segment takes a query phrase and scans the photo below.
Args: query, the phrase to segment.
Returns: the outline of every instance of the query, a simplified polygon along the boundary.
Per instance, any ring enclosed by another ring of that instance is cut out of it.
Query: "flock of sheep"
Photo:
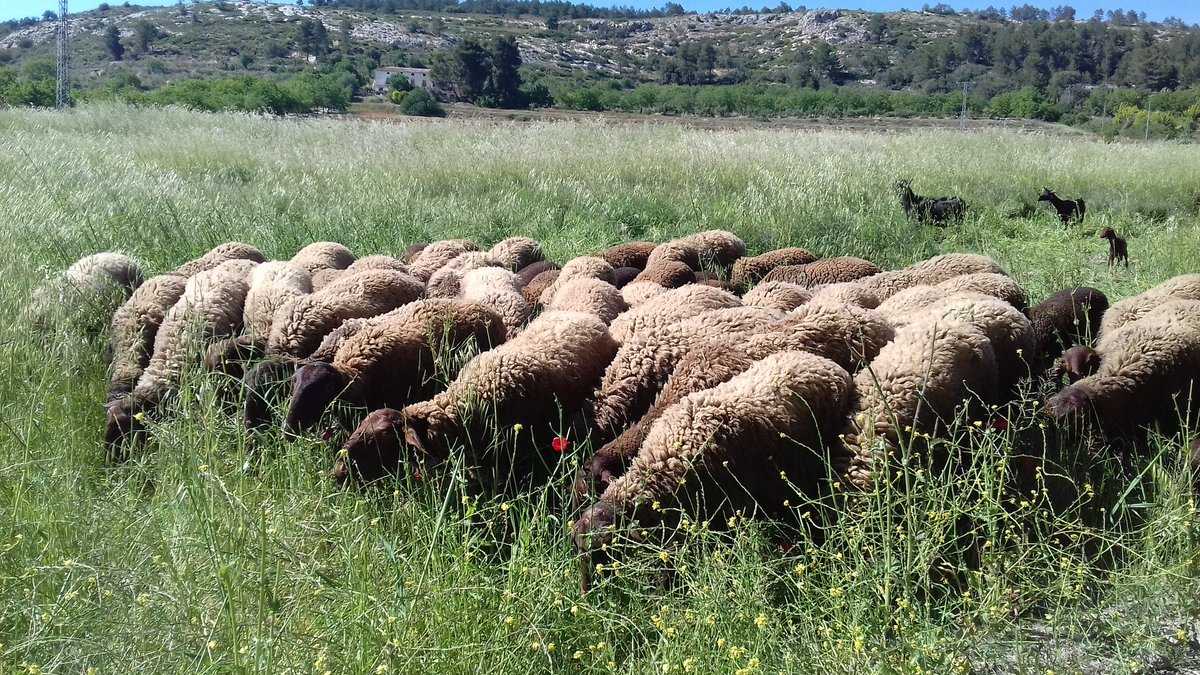
[[[853,256],[819,259],[801,248],[785,248],[750,257],[738,236],[714,229],[663,243],[629,242],[556,266],[533,239],[513,236],[485,250],[464,239],[412,246],[402,255],[357,257],[340,243],[318,242],[302,248],[290,260],[270,261],[252,245],[227,242],[167,273],[144,280],[139,263],[119,253],[99,253],[76,262],[53,287],[83,295],[117,287],[126,297],[109,324],[112,360],[105,443],[113,459],[126,457],[195,364],[241,378],[247,429],[316,435],[323,420],[346,414],[353,433],[329,459],[335,480],[370,482],[407,471],[430,472],[460,452],[469,464],[535,486],[575,442],[588,437],[598,449],[580,468],[573,492],[586,506],[574,522],[574,541],[588,570],[604,558],[615,524],[655,524],[675,512],[723,523],[722,515],[748,511],[768,517],[788,517],[785,506],[821,494],[833,483],[864,490],[889,470],[889,451],[898,447],[931,448],[959,415],[983,415],[1014,400],[1030,379],[1055,382],[1044,412],[1063,428],[1082,428],[1107,442],[1136,448],[1150,427],[1177,432],[1200,371],[1200,275],[1185,275],[1113,305],[1095,288],[1068,288],[1031,307],[1024,290],[989,257],[948,253],[890,272]],[[478,352],[454,373],[443,355]]]

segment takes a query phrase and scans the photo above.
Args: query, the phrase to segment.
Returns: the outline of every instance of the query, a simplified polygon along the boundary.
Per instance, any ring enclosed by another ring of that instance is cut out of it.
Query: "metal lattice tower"
[[[57,73],[56,106],[61,109],[69,106],[70,52],[70,31],[68,9],[68,0],[59,0],[59,7],[57,37]]]

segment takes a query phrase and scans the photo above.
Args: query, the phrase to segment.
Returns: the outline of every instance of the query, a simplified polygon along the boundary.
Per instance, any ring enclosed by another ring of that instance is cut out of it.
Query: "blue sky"
[[[1190,23],[1200,23],[1200,3],[1189,0],[1136,0],[1101,2],[1093,0],[1056,0],[1051,2],[1028,0],[1029,4],[1047,8],[1058,5],[1067,4],[1075,7],[1081,16],[1088,16],[1096,9],[1111,9],[1119,7],[1144,11],[1152,18],[1161,19],[1170,16],[1177,16]],[[789,0],[792,5],[807,4],[812,7],[825,5],[846,8],[877,10],[892,10],[904,7],[917,8],[925,3],[936,4],[939,0],[825,0]],[[0,0],[0,20],[40,15],[47,9],[57,10],[58,0]],[[689,9],[702,11],[746,4],[752,6],[775,5],[779,0],[759,0],[755,2],[747,0],[686,0],[681,3]],[[962,0],[946,2],[954,7],[1010,6],[1017,4],[1024,4],[1027,0]],[[646,0],[620,0],[616,2],[593,0],[592,4],[618,4],[645,7],[662,5],[662,1]],[[72,11],[95,8],[102,0],[72,0],[71,5]],[[174,0],[143,0],[139,4],[174,4]],[[107,0],[113,5],[121,0]]]

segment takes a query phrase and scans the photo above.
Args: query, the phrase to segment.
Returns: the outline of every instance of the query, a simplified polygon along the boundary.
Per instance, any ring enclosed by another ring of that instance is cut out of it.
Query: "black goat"
[[[1127,247],[1127,243],[1125,239],[1117,235],[1111,227],[1105,227],[1098,236],[1109,241],[1109,247],[1108,264],[1111,269],[1117,263],[1123,262],[1127,269],[1129,265]]]
[[[1048,188],[1043,188],[1043,191],[1038,198],[1039,202],[1049,201],[1054,207],[1064,225],[1068,224],[1073,221],[1078,222],[1082,222],[1086,212],[1086,205],[1083,199],[1067,200],[1059,198],[1053,191]]]
[[[911,187],[911,181],[903,180],[896,182],[895,187],[900,198],[903,209],[910,220],[944,226],[948,221],[961,222],[965,216],[967,205],[962,199],[955,197],[923,197],[914,193]]]

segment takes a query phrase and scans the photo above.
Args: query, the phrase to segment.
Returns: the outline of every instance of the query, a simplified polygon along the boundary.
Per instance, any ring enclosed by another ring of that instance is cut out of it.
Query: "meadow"
[[[106,463],[100,441],[106,380],[102,341],[66,322],[45,335],[18,318],[32,288],[85,253],[117,248],[145,260],[151,272],[165,271],[225,240],[245,241],[280,259],[312,240],[338,240],[359,253],[400,253],[411,242],[463,236],[487,244],[514,233],[537,238],[559,262],[631,238],[661,240],[705,228],[731,229],[755,252],[793,244],[827,256],[856,254],[890,269],[946,251],[993,255],[1036,300],[1067,286],[1092,285],[1119,300],[1179,273],[1200,272],[1200,157],[1189,144],[1104,144],[1095,139],[995,131],[880,134],[781,130],[699,131],[674,126],[439,122],[392,124],[92,106],[65,113],[0,110],[0,302],[0,498],[0,671],[38,673],[735,672],[1131,672],[1200,666],[1200,513],[1180,461],[1180,438],[1163,438],[1134,475],[1078,484],[1081,494],[1111,494],[1097,520],[1083,504],[1052,512],[1039,492],[1010,505],[1000,486],[1013,442],[1010,433],[962,426],[961,441],[989,459],[952,479],[912,469],[903,492],[886,485],[862,497],[821,543],[779,550],[756,521],[684,528],[670,549],[635,551],[584,597],[569,539],[570,501],[546,498],[569,490],[569,466],[543,490],[501,498],[475,498],[463,488],[460,466],[447,478],[399,481],[366,491],[339,488],[326,478],[333,450],[316,440],[274,438],[251,457],[238,418],[221,406],[219,377],[192,374],[168,419],[153,426],[153,442],[121,467]],[[907,223],[890,186],[901,177],[923,194],[958,194],[971,205],[963,225],[944,230]],[[1009,217],[1045,186],[1088,200],[1088,220],[1065,229],[1045,204],[1033,217]],[[967,569],[947,554],[956,519],[975,518],[984,537],[982,564]],[[1110,273],[1097,231],[1108,224],[1129,239],[1132,265]],[[1010,430],[1037,427],[1036,391],[1011,413]],[[590,449],[583,442],[570,450],[576,465]]]

